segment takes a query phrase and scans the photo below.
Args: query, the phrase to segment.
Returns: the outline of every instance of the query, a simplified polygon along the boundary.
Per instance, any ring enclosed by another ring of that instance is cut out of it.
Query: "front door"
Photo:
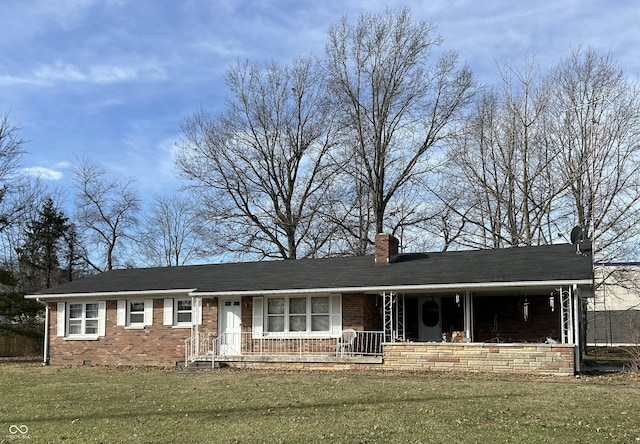
[[[241,332],[241,301],[238,299],[224,299],[220,301],[220,336],[219,349],[218,353],[222,355],[237,355],[241,354],[241,345],[242,341]]]
[[[438,342],[442,341],[441,303],[440,297],[424,297],[419,299],[419,327],[420,341],[431,342],[433,341]]]

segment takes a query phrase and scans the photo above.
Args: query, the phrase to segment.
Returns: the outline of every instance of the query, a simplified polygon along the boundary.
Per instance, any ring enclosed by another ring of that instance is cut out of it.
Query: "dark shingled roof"
[[[408,286],[432,286],[437,285],[565,281],[583,281],[592,279],[591,255],[578,254],[573,244],[486,250],[403,254],[392,257],[388,264],[375,264],[372,257],[349,257],[284,261],[272,261],[115,270],[92,276],[41,291],[37,295],[50,297],[65,294],[194,289],[200,292],[253,292],[287,290],[311,290],[347,288]]]

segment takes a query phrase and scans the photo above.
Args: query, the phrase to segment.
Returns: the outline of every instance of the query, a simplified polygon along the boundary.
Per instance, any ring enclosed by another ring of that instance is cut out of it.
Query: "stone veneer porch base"
[[[575,375],[574,355],[575,345],[522,344],[504,343],[499,344],[477,343],[428,343],[396,342],[383,344],[383,357],[346,356],[341,358],[322,356],[238,356],[219,357],[214,365],[242,368],[353,370],[357,369],[380,370],[401,370],[454,371],[486,373],[511,373],[545,375]]]
[[[506,343],[493,344],[485,343],[419,343],[397,342],[399,343],[384,343],[384,368],[391,369],[480,372],[505,373],[571,375],[575,374],[575,363],[574,358],[575,346],[571,344],[528,344]]]

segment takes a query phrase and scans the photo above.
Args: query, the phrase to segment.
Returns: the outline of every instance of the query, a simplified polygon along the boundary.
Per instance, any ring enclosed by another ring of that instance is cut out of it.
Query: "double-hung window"
[[[78,339],[97,339],[98,336],[104,336],[105,326],[106,303],[103,301],[92,301],[90,302],[71,302],[69,303],[61,302],[57,304],[57,336]]]
[[[98,303],[69,303],[68,332],[69,336],[98,335]]]
[[[263,332],[271,334],[298,334],[302,333],[315,334],[326,334],[331,332],[331,296],[294,296],[290,297],[265,297],[264,311],[265,324]],[[339,306],[334,309],[339,315]],[[339,296],[336,304],[339,305]]]
[[[171,326],[179,328],[184,328],[191,327],[192,324],[202,324],[202,299],[198,297],[193,299],[190,297],[188,298],[178,298],[164,299],[163,321],[163,325]]]
[[[141,329],[147,326],[153,325],[153,299],[135,300],[123,300],[125,299],[117,301],[116,325],[134,329]]]
[[[144,301],[129,301],[129,324],[144,324]]]
[[[177,299],[176,302],[176,324],[191,324],[192,316],[192,303],[191,299]]]

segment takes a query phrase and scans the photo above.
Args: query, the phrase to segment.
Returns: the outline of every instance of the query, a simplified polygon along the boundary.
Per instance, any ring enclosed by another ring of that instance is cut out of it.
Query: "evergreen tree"
[[[38,213],[38,218],[28,223],[25,232],[25,241],[22,247],[18,249],[19,261],[24,281],[21,283],[25,291],[36,291],[42,288],[49,288],[53,286],[70,280],[69,269],[64,262],[72,261],[69,251],[69,239],[73,239],[72,228],[63,212],[55,208],[52,198],[47,198],[42,208]]]

